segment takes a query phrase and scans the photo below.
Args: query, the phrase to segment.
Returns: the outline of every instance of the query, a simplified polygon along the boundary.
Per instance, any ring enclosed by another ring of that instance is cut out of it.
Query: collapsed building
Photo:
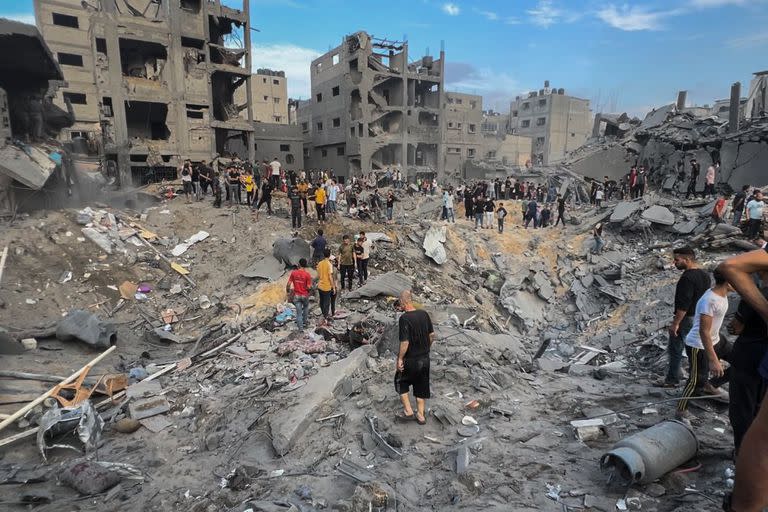
[[[601,180],[606,176],[615,181],[626,176],[633,165],[644,165],[651,181],[668,191],[685,192],[690,179],[690,158],[696,158],[702,169],[696,184],[697,192],[703,189],[707,166],[720,162],[720,169],[716,176],[716,186],[725,193],[740,189],[743,185],[762,186],[766,184],[765,163],[768,158],[768,116],[765,109],[768,86],[765,71],[754,74],[747,99],[741,97],[741,84],[735,83],[725,111],[718,102],[713,108],[685,108],[685,95],[683,90],[677,102],[654,109],[641,121],[629,118],[624,114],[596,114],[593,136],[582,147],[570,154],[565,163],[574,171],[585,176]]]
[[[174,178],[181,159],[201,160],[232,153],[235,141],[248,152],[239,156],[253,158],[253,117],[251,97],[251,48],[249,0],[243,0],[241,9],[235,9],[217,0],[112,0],[93,3],[76,0],[35,0],[35,10],[38,26],[57,58],[68,84],[54,102],[60,105],[67,101],[73,104],[76,122],[69,132],[70,138],[84,138],[104,159],[104,164],[122,184],[140,184],[165,177]],[[235,99],[238,88],[245,90],[245,101],[239,104]]]
[[[441,50],[439,60],[430,55],[410,62],[408,43],[376,38],[364,32],[357,32],[344,38],[342,44],[316,59],[311,64],[312,99],[299,105],[298,118],[304,137],[306,167],[333,168],[339,176],[349,176],[396,165],[416,171],[421,169],[442,174],[444,167],[442,156],[444,147],[441,135],[444,123],[441,107],[444,100],[444,71],[445,53]]]
[[[66,172],[68,157],[62,146],[53,139],[61,129],[70,126],[73,121],[70,103],[65,103],[69,110],[64,110],[53,104],[52,98],[63,78],[61,70],[37,29],[33,26],[0,18],[0,216],[14,216],[20,201],[29,198],[45,187],[54,174],[68,184],[70,178]]]

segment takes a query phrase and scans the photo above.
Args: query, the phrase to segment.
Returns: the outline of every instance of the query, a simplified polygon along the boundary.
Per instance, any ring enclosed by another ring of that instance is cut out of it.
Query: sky
[[[759,57],[768,49],[768,0],[646,0],[630,2],[594,0],[393,0],[383,1],[356,0],[251,0],[252,34],[254,68],[269,68],[286,72],[290,97],[308,98],[310,94],[309,62],[340,43],[345,35],[364,29],[375,37],[408,41],[411,61],[429,52],[437,57],[442,46],[446,53],[446,90],[483,95],[485,109],[509,111],[509,101],[517,95],[542,88],[545,80],[575,96],[590,99],[593,112],[625,112],[642,117],[650,109],[676,101],[677,90],[688,90],[688,105],[712,104],[716,99],[728,98],[732,82],[742,81],[745,96],[752,73],[768,67]],[[34,22],[32,0],[0,0],[0,16]],[[224,0],[228,5],[242,5],[242,0]]]

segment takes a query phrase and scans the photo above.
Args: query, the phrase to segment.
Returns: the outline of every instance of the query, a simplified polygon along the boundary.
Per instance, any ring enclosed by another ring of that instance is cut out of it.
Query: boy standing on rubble
[[[403,412],[397,415],[399,420],[416,420],[418,424],[422,425],[426,424],[425,408],[426,399],[430,398],[430,385],[429,378],[430,362],[429,355],[431,346],[434,341],[434,331],[431,319],[428,313],[422,310],[417,310],[413,304],[411,291],[407,290],[400,293],[399,308],[403,312],[399,319],[399,349],[397,358],[395,380],[395,388],[400,397],[403,408]],[[414,413],[409,396],[411,386],[417,403],[417,411]]]
[[[694,316],[693,326],[685,338],[686,351],[689,362],[689,377],[677,407],[676,418],[691,420],[691,415],[687,408],[689,399],[694,396],[719,395],[715,386],[709,380],[710,373],[717,378],[723,377],[724,371],[719,359],[727,350],[726,342],[719,344],[720,338],[719,332],[728,309],[728,303],[727,294],[733,290],[723,274],[716,270],[713,274],[715,285],[704,293],[697,303]]]
[[[327,321],[331,320],[330,311],[332,295],[336,292],[333,276],[333,267],[330,259],[331,253],[330,249],[325,248],[323,253],[324,259],[317,264],[318,281],[317,288],[318,288],[320,307],[323,318]]]
[[[286,292],[290,300],[296,308],[296,319],[298,330],[302,332],[307,324],[308,316],[309,292],[312,285],[312,279],[310,274],[305,270],[307,263],[306,258],[301,258],[297,269],[293,270],[290,275],[286,287]]]
[[[504,224],[504,220],[507,215],[507,212],[503,205],[503,203],[499,203],[499,207],[496,211],[496,215],[498,224],[498,232],[503,234]]]

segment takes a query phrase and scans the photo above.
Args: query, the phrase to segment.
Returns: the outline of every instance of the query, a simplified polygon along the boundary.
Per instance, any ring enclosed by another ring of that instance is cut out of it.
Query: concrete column
[[[168,21],[170,32],[167,50],[168,56],[166,68],[172,75],[172,79],[168,80],[171,97],[171,103],[169,107],[169,118],[171,109],[174,109],[176,129],[172,136],[176,143],[177,153],[182,160],[190,157],[189,132],[186,111],[186,93],[183,51],[181,44],[182,31],[181,26],[181,8],[179,2],[172,2],[168,5],[169,11],[169,17]]]
[[[207,90],[209,123],[214,119],[213,112],[213,101],[212,82],[210,64],[210,48],[207,43],[210,43],[210,27],[208,21],[209,13],[209,2],[203,0],[202,5],[202,11],[205,42],[204,49],[206,65],[207,81]],[[211,151],[210,158],[212,159],[217,155],[216,138],[216,132],[214,128],[210,127],[211,146],[210,151]]]
[[[403,60],[402,81],[403,93],[402,118],[401,129],[402,133],[401,150],[401,168],[403,171],[407,169],[408,161],[408,136],[407,132],[411,119],[407,116],[408,110],[408,65],[409,61],[408,52],[408,42],[404,40],[403,47]]]
[[[735,82],[731,87],[729,119],[728,133],[733,133],[739,131],[739,114],[740,108],[741,86],[740,82]]]
[[[444,88],[445,80],[445,53],[443,44],[441,41],[440,62],[440,74],[438,106],[439,112],[439,132],[437,150],[437,170],[438,179],[445,178],[445,144],[446,122],[446,118],[444,105],[445,101],[445,92]]]
[[[251,35],[250,31],[251,23],[249,0],[243,0],[243,11],[247,20],[244,26],[244,41],[246,52],[245,57],[248,74],[245,84],[246,90],[247,114],[248,124],[251,130],[247,132],[248,160],[253,164],[255,160],[254,135],[253,126],[252,91],[252,58]]]
[[[685,106],[687,98],[687,92],[688,91],[682,90],[678,92],[676,108],[677,107],[678,112],[679,111],[685,108]]]
[[[127,125],[125,106],[125,100],[119,43],[119,36],[114,3],[106,3],[105,14],[100,13],[97,18],[92,16],[91,21],[103,24],[104,28],[104,36],[107,45],[108,69],[111,91],[98,90],[100,95],[109,94],[112,100],[114,135],[114,142],[117,149],[117,159],[120,187],[130,186],[132,182],[129,155]]]

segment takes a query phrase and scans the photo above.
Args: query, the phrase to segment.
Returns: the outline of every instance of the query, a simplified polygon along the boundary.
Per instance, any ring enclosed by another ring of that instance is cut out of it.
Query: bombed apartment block
[[[565,89],[550,87],[549,81],[545,81],[543,89],[529,92],[527,96],[518,96],[511,102],[509,126],[512,133],[533,138],[533,164],[552,164],[562,161],[567,153],[580,147],[592,133],[593,125],[588,100],[566,95]]]
[[[237,10],[230,1],[223,5],[221,0],[114,0],[84,3],[79,0],[34,0],[37,24],[61,66],[67,85],[55,99],[61,106],[68,99],[75,112],[75,122],[61,138],[83,139],[92,154],[102,156],[121,183],[141,184],[166,178],[174,178],[181,160],[210,160],[217,155],[230,155],[235,147],[252,148],[251,72],[249,2],[242,0]],[[252,152],[238,156],[254,158]]]
[[[407,42],[376,38],[364,32],[357,32],[345,37],[341,45],[311,62],[311,100],[299,105],[297,116],[305,141],[305,161],[307,167],[334,169],[339,176],[350,176],[386,168],[399,167],[411,175],[419,172],[442,173],[444,166],[442,155],[443,147],[441,134],[444,73],[444,51],[437,60],[430,56],[412,58]]]
[[[60,130],[70,127],[74,117],[71,109],[65,110],[53,104],[52,99],[63,80],[63,72],[35,26],[0,18],[0,217],[14,217],[22,201],[27,206],[48,201],[48,191],[67,189],[56,185],[69,183],[67,153],[55,139]],[[52,184],[54,174],[59,180]]]

